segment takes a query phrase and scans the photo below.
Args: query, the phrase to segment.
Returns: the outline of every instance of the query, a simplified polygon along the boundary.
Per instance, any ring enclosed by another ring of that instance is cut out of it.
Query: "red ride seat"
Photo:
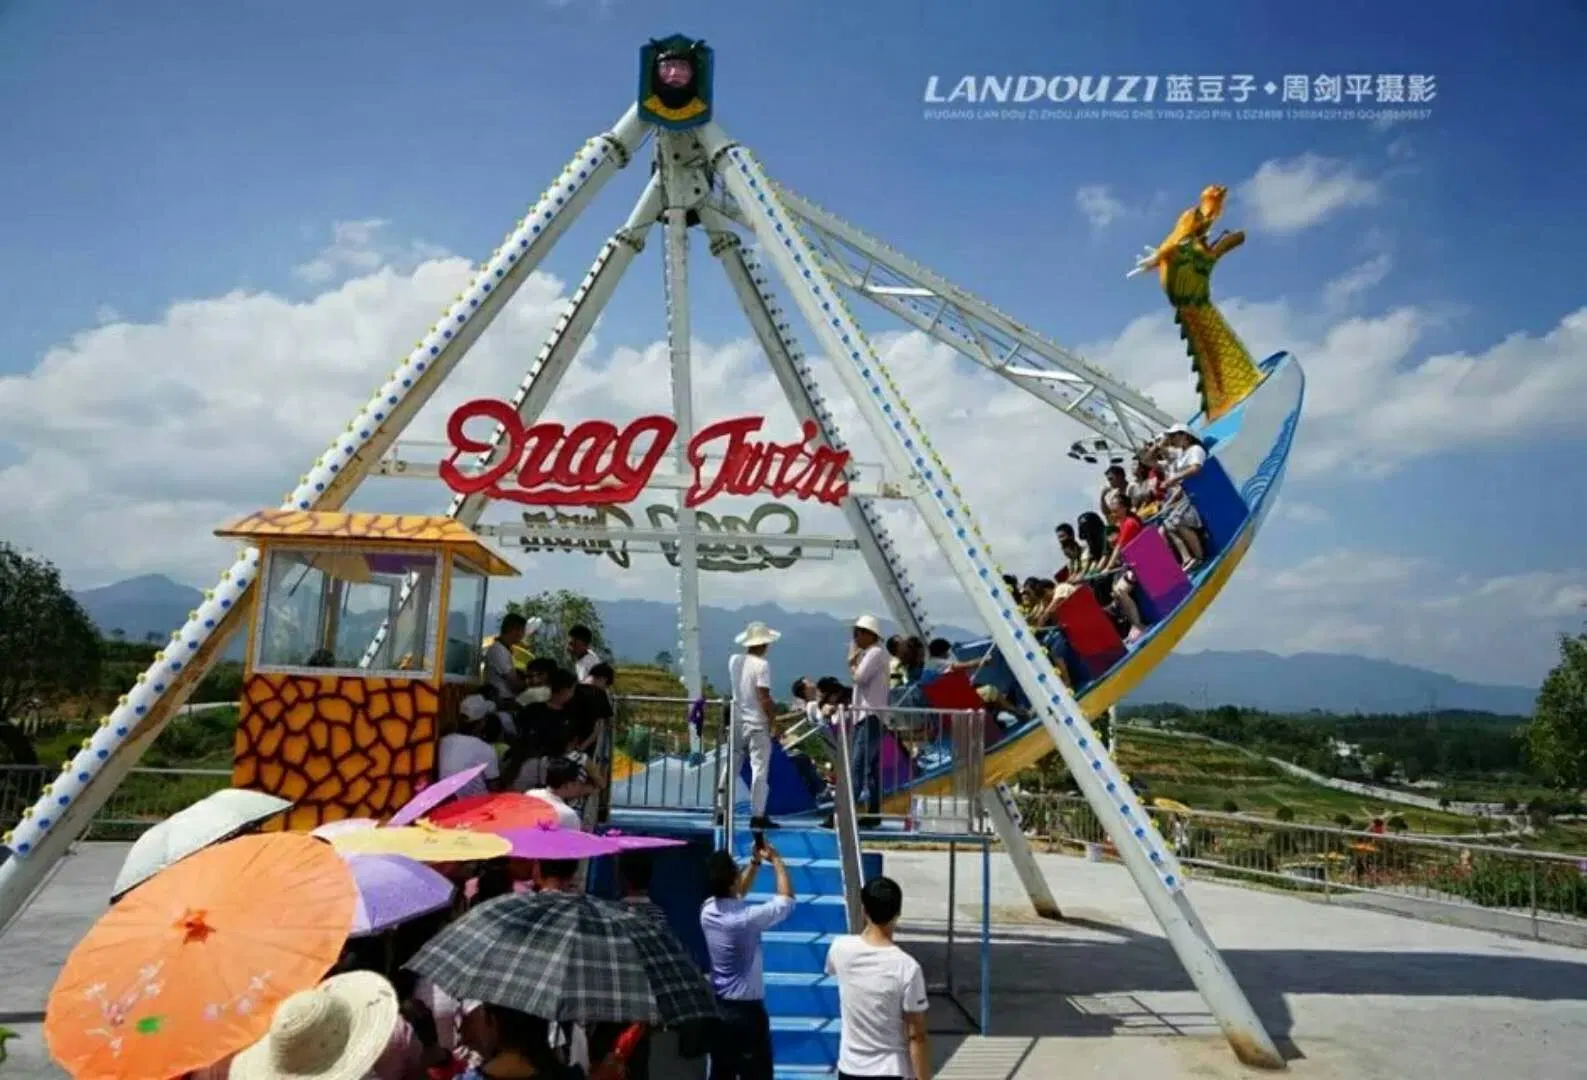
[[[1068,642],[1073,658],[1083,670],[1074,673],[1076,686],[1099,678],[1127,653],[1124,644],[1112,620],[1099,603],[1091,587],[1081,587],[1059,605],[1055,616]]]

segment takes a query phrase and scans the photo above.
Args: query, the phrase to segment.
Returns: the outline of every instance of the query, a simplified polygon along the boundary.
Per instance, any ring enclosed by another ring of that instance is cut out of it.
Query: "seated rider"
[[[1114,576],[1111,587],[1111,598],[1115,609],[1131,626],[1125,643],[1133,643],[1145,632],[1146,626],[1132,592],[1136,583],[1134,572],[1123,562],[1123,551],[1140,533],[1143,527],[1141,520],[1125,502],[1118,502],[1112,508],[1112,517],[1117,529],[1117,538],[1110,556],[1110,569],[1117,568],[1121,571]]]
[[[1112,464],[1105,470],[1105,483],[1100,492],[1099,509],[1104,516],[1108,514],[1114,504],[1129,499],[1129,481],[1124,469],[1120,464]]]
[[[1128,488],[1129,499],[1134,509],[1143,516],[1151,516],[1162,502],[1162,474],[1147,456],[1137,457],[1134,466],[1134,477]]]

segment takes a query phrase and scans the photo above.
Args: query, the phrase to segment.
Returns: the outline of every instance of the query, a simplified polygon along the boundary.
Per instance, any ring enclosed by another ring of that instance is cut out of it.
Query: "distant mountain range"
[[[1305,653],[1284,657],[1261,651],[1221,652],[1171,653],[1129,698],[1136,703],[1175,702],[1196,708],[1229,704],[1285,713],[1414,713],[1431,708],[1490,712],[1505,715],[1530,715],[1536,695],[1535,688],[1468,683],[1444,674],[1381,660],[1342,654]],[[720,687],[726,681],[726,659],[734,650],[732,639],[750,620],[763,620],[784,634],[772,656],[779,697],[797,675],[817,676],[841,671],[849,633],[844,621],[824,614],[787,611],[772,603],[735,609],[703,608],[701,614],[705,676]],[[74,594],[105,634],[118,630],[129,640],[165,640],[201,602],[201,591],[152,574]],[[596,601],[609,640],[620,659],[649,663],[661,652],[676,653],[677,608],[669,603],[639,600]],[[982,635],[958,628],[941,627],[944,636],[961,640]],[[227,653],[240,658],[240,640]]]

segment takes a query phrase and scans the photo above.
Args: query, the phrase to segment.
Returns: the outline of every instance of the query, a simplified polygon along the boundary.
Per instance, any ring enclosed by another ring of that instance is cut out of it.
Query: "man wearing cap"
[[[867,614],[856,619],[852,628],[852,640],[848,655],[853,687],[852,714],[857,718],[854,739],[852,769],[853,795],[857,802],[863,789],[867,794],[867,813],[872,819],[880,815],[882,791],[881,769],[882,733],[881,713],[889,705],[889,657],[881,645],[882,637],[879,619]]]
[[[749,624],[734,640],[744,650],[729,659],[729,679],[732,690],[732,704],[734,749],[730,767],[724,782],[724,799],[729,797],[746,751],[750,762],[751,829],[758,830],[777,827],[766,815],[771,755],[771,721],[775,708],[770,691],[771,677],[766,649],[781,636],[762,622],[756,621]]]

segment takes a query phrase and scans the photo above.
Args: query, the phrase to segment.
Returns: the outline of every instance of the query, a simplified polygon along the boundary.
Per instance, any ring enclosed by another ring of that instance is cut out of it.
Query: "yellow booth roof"
[[[517,576],[519,571],[490,548],[468,528],[448,517],[375,513],[303,511],[272,509],[252,513],[217,529],[215,536],[298,545],[327,544],[347,547],[376,544],[442,547],[474,564],[490,576]]]

